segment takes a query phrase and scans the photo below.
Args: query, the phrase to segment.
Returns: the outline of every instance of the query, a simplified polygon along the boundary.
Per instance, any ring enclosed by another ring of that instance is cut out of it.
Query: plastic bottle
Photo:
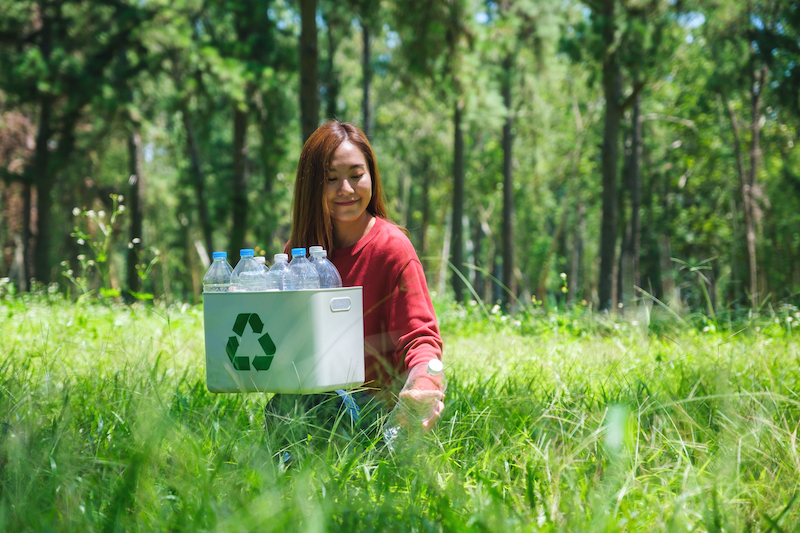
[[[267,271],[269,270],[266,266],[266,258],[263,256],[254,256],[255,261],[260,265]]]
[[[228,292],[230,287],[232,269],[230,265],[227,261],[227,252],[213,252],[213,261],[203,279],[203,293],[220,292]]]
[[[231,284],[235,292],[255,292],[266,291],[266,271],[264,267],[255,261],[253,249],[242,249],[240,252],[240,259],[233,271],[231,277]]]
[[[295,273],[290,269],[288,261],[288,254],[274,254],[274,262],[267,275],[267,291],[293,291],[299,289],[298,282]]]
[[[294,272],[298,279],[298,284],[300,289],[320,289],[320,277],[316,270],[306,258],[306,248],[292,248],[292,259],[289,265],[291,270]]]
[[[443,400],[447,385],[442,362],[438,359],[432,359],[425,365],[418,365],[412,368],[408,378],[401,392],[397,403],[390,413],[385,423],[383,433],[384,441],[391,452],[397,451],[422,436],[423,430],[422,423],[430,417],[436,404]]]
[[[308,249],[311,255],[310,263],[316,268],[320,278],[320,288],[338,288],[342,287],[342,280],[338,271],[331,261],[327,259],[327,251],[320,246],[313,246]]]

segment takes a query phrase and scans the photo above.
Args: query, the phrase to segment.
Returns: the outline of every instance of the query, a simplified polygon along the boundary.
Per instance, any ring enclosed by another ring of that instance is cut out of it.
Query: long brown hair
[[[348,141],[361,150],[365,158],[372,181],[372,197],[366,209],[371,215],[387,219],[384,197],[378,169],[373,150],[365,134],[357,127],[351,124],[334,120],[322,125],[308,138],[303,147],[298,164],[294,191],[292,231],[290,241],[290,247],[307,247],[319,244],[329,251],[333,249],[333,232],[330,214],[325,197],[325,181],[334,153],[343,142]]]

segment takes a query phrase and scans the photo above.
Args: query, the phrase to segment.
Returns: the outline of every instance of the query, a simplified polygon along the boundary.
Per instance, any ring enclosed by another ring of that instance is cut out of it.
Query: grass
[[[206,391],[201,307],[121,306],[66,302],[57,294],[9,297],[0,300],[0,531],[11,531],[669,531],[800,531],[798,427],[800,423],[800,342],[789,320],[797,310],[787,306],[767,316],[721,324],[704,318],[651,314],[640,321],[593,316],[585,309],[548,314],[537,309],[511,318],[494,311],[436,303],[446,346],[445,359],[450,382],[445,415],[423,445],[393,457],[377,440],[362,436],[346,440],[333,430],[299,422],[264,431],[264,394],[215,395]],[[288,469],[281,459],[288,449],[294,460]]]

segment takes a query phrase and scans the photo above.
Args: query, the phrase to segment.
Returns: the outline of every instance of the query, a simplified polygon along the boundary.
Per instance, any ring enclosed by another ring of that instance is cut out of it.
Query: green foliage
[[[490,308],[501,293],[492,279],[502,272],[502,127],[509,112],[513,119],[514,264],[518,299],[528,302],[534,293],[548,305],[563,300],[561,271],[576,281],[567,298],[596,305],[602,188],[599,178],[605,102],[598,82],[604,58],[613,51],[620,55],[625,99],[638,81],[641,86],[643,127],[640,285],[648,294],[691,312],[702,309],[710,318],[747,303],[747,263],[741,195],[728,103],[742,129],[742,147],[749,144],[750,98],[747,90],[754,67],[766,64],[769,73],[763,93],[756,198],[760,293],[770,302],[794,303],[800,282],[798,115],[797,12],[792,3],[769,0],[746,3],[603,1],[548,3],[519,0],[508,2],[351,2],[320,2],[320,92],[328,116],[360,123],[362,98],[362,22],[371,32],[371,140],[379,162],[391,217],[409,230],[434,292],[446,293],[451,272],[444,244],[451,243],[454,104],[463,105],[465,156],[464,243],[469,282]],[[244,241],[271,254],[282,249],[289,235],[293,180],[300,148],[297,47],[298,7],[287,0],[152,0],[66,1],[0,0],[0,178],[2,274],[17,284],[33,270],[17,263],[44,255],[32,249],[52,232],[48,254],[77,273],[86,267],[73,237],[73,208],[111,212],[110,193],[127,196],[131,172],[128,138],[134,127],[142,133],[144,224],[140,243],[151,250],[135,260],[148,285],[141,292],[168,301],[197,301],[208,248],[229,248],[236,205],[248,205]],[[119,278],[127,258],[126,239],[118,238],[106,249],[109,280],[85,288],[97,292],[100,284],[126,290]],[[31,237],[23,240],[25,186],[44,215],[50,200],[49,216],[32,216]],[[233,153],[235,112],[244,113],[246,142],[240,160]],[[512,105],[506,110],[502,95],[505,58],[510,57]],[[46,266],[35,275],[70,286],[62,268]],[[694,274],[681,264],[704,265],[710,306]],[[611,48],[602,46],[602,31],[613,23],[617,28]],[[31,127],[17,131],[7,114],[22,118]],[[613,21],[601,14],[601,4],[614,6]],[[628,205],[624,187],[618,204]],[[194,137],[195,163],[187,127]],[[537,294],[543,278],[547,295]]]

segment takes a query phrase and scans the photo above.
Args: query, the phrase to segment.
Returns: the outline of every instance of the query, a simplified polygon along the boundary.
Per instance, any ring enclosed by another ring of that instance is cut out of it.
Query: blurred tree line
[[[407,228],[425,266],[431,290],[463,300],[588,303],[604,310],[631,303],[644,295],[714,313],[718,307],[754,307],[795,298],[800,288],[800,151],[794,146],[800,120],[800,3],[791,0],[705,1],[679,0],[492,1],[244,0],[0,0],[0,274],[24,292],[35,282],[70,284],[65,272],[93,266],[107,268],[109,283],[120,293],[196,301],[211,250],[227,250],[233,264],[245,245],[270,254],[281,251],[288,236],[294,171],[302,142],[321,122],[334,117],[359,125],[368,135],[377,154],[393,220]],[[98,254],[87,242],[103,231],[109,234],[107,253]],[[124,209],[110,227],[110,212],[117,209],[117,194]]]

